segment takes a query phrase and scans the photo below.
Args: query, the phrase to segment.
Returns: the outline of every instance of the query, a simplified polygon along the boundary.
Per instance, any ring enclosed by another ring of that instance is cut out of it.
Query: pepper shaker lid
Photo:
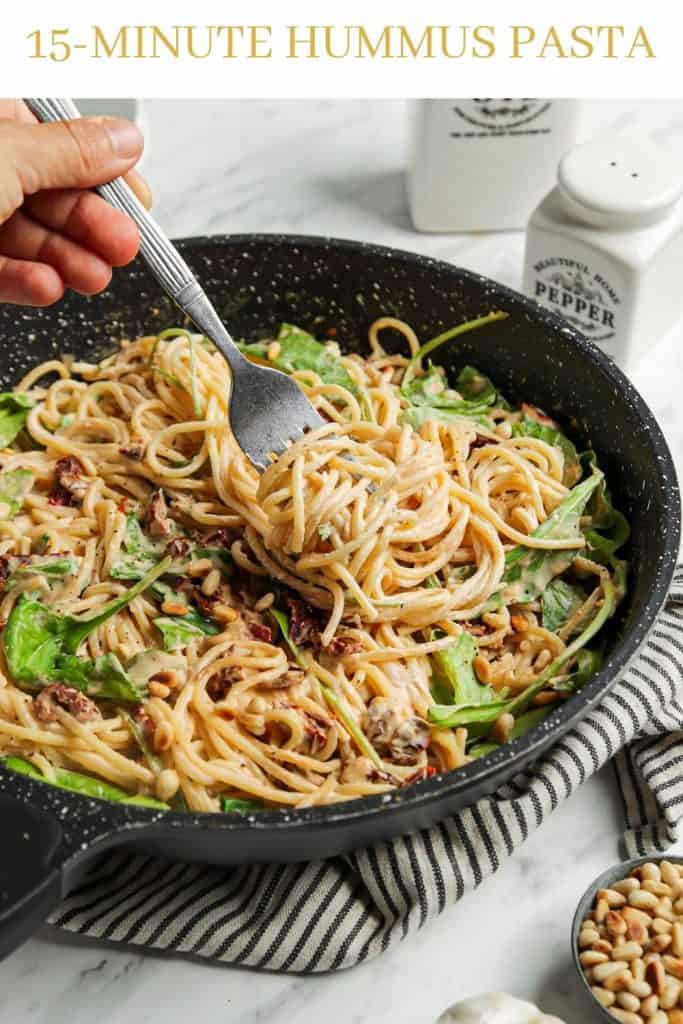
[[[646,139],[626,136],[615,136],[607,140],[593,141],[571,149],[561,161],[558,172],[559,191],[564,208],[571,217],[584,223],[616,230],[643,227],[656,222],[667,216],[683,195],[683,174],[674,158],[665,150]]]

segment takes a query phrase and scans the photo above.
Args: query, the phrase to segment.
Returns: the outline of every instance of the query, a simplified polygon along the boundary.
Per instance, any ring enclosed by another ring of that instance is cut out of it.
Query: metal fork
[[[238,444],[256,468],[263,471],[271,461],[271,456],[281,455],[290,442],[297,440],[307,431],[323,426],[324,421],[311,405],[296,382],[280,371],[252,363],[241,354],[210,301],[184,259],[157,223],[147,212],[124,180],[119,178],[94,189],[113,206],[129,215],[138,226],[140,235],[140,253],[164,291],[216,347],[231,367],[232,387],[229,405],[229,418],[232,431]],[[73,101],[66,99],[29,99],[24,101],[40,122],[54,122],[79,118],[80,114]]]

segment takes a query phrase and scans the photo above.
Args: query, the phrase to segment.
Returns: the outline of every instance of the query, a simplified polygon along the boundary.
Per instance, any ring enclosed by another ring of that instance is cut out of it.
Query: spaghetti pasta
[[[413,329],[387,316],[369,328],[370,356],[343,355],[335,342],[322,343],[286,324],[275,339],[243,346],[246,354],[291,372],[327,423],[293,445],[259,477],[235,442],[228,425],[228,370],[209,342],[180,329],[124,343],[99,365],[63,358],[35,367],[6,399],[16,430],[0,454],[0,619],[4,627],[0,681],[0,751],[11,765],[51,782],[88,791],[87,777],[111,789],[94,794],[206,811],[312,806],[377,793],[465,764],[497,743],[496,721],[513,714],[517,733],[577,688],[599,662],[599,653],[588,645],[623,593],[624,568],[615,555],[627,532],[590,454],[581,460],[558,426],[533,406],[512,409],[484,376],[466,367],[455,385],[425,358]],[[391,354],[381,346],[386,329],[403,336],[408,354]],[[428,352],[468,324],[424,347]]]

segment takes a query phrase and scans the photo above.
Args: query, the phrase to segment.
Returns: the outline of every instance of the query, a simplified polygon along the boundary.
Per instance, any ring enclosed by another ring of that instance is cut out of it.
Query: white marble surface
[[[188,1019],[245,1024],[298,1022],[430,1024],[447,1004],[475,992],[501,988],[538,1001],[570,1024],[585,1024],[590,1019],[571,971],[568,935],[574,907],[585,886],[617,858],[621,819],[610,768],[588,782],[489,882],[395,950],[351,972],[315,978],[267,975],[81,941],[46,928],[0,966],[0,1020],[5,1024],[147,1024],[184,1024]],[[286,231],[354,237],[420,251],[467,266],[519,287],[524,237],[518,233],[459,236],[417,235],[411,228],[405,204],[402,175],[404,159],[404,104],[378,101],[206,102],[157,101],[145,104],[150,134],[145,170],[155,191],[157,215],[169,232],[176,235],[212,232]],[[683,410],[680,397],[683,362],[683,324],[634,369],[633,377],[665,428],[681,472],[683,468]],[[683,156],[683,101],[593,103],[586,117],[587,133],[615,129],[644,131]]]

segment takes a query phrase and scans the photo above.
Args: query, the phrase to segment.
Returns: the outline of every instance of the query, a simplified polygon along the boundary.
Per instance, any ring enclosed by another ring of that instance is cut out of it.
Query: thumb
[[[31,195],[44,189],[87,188],[104,183],[128,171],[138,161],[143,149],[142,135],[134,124],[125,120],[101,118],[90,118],[42,125],[27,125],[16,122],[3,122],[0,139],[3,164],[9,164],[15,173],[24,195]]]

